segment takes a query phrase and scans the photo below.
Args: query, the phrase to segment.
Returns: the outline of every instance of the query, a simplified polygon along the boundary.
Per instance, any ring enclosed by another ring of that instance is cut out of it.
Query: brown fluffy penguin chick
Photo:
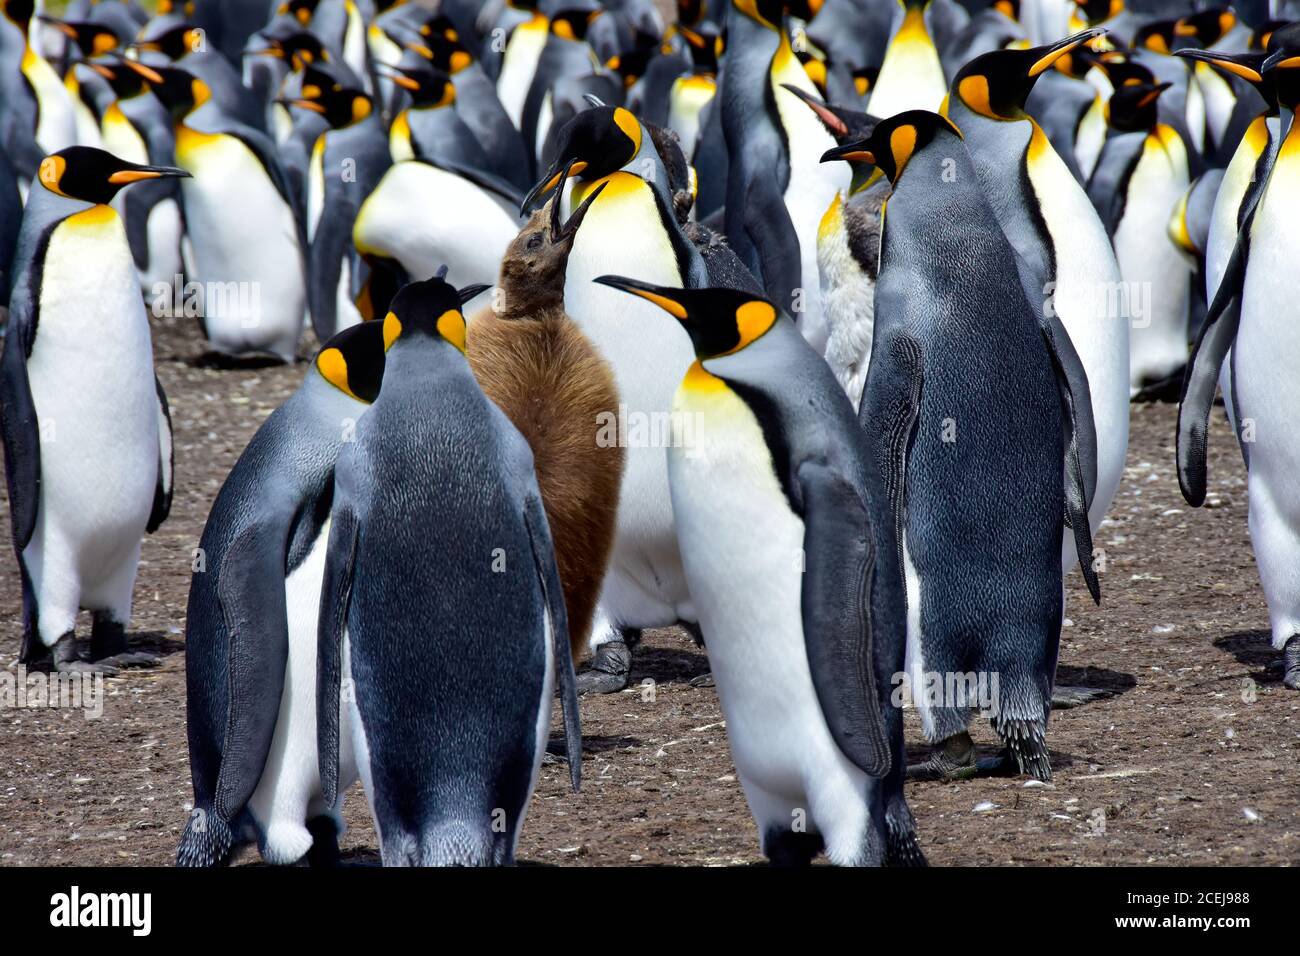
[[[501,267],[495,306],[478,312],[467,325],[467,358],[482,388],[521,432],[532,449],[537,478],[553,539],[566,607],[573,656],[576,661],[585,645],[612,547],[625,454],[621,447],[599,447],[596,439],[605,414],[618,415],[618,395],[612,370],[563,309],[565,273],[574,234],[594,194],[560,227],[555,210],[564,182],[549,205],[537,211],[508,248]]]

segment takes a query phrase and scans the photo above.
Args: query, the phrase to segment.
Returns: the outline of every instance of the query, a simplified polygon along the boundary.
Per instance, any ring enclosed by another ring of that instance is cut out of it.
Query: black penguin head
[[[28,32],[30,22],[35,12],[35,5],[34,0],[0,0],[0,10],[6,19],[19,28],[25,37]]]
[[[133,42],[130,47],[137,50],[160,53],[174,61],[178,60],[192,52],[203,52],[206,48],[205,32],[188,22],[177,24],[155,36]]]
[[[978,56],[962,67],[954,77],[950,94],[976,114],[994,119],[1013,120],[1025,118],[1024,106],[1039,76],[1054,65],[1059,58],[1106,32],[1103,28],[1091,28],[1054,43],[1029,49],[999,49]]]
[[[147,91],[147,86],[140,75],[127,67],[121,57],[109,56],[86,61],[85,65],[105,79],[118,99],[126,99]]]
[[[1151,70],[1122,51],[1108,51],[1097,59],[1096,64],[1106,76],[1113,88],[1143,84],[1154,85],[1157,81]]]
[[[319,0],[288,0],[279,4],[275,11],[277,16],[292,16],[303,26],[307,26],[313,18]]]
[[[584,7],[580,8],[561,9],[550,18],[549,30],[550,34],[565,40],[585,42],[589,30],[592,24],[603,12],[601,8],[593,9]]]
[[[781,28],[785,10],[785,4],[780,0],[731,0],[732,13],[738,13],[761,25],[770,29],[777,30]]]
[[[385,351],[383,325],[377,322],[362,322],[339,332],[328,340],[317,355],[314,364],[318,373],[331,385],[353,398],[366,403],[373,403],[380,392],[385,364]]]
[[[1248,42],[1248,49],[1254,51],[1263,51],[1267,50],[1272,34],[1290,22],[1285,20],[1270,20],[1263,21],[1254,29]]]
[[[189,172],[173,167],[139,165],[125,161],[104,150],[82,146],[71,146],[44,158],[40,164],[37,177],[45,188],[61,196],[97,204],[108,204],[121,188],[139,181],[169,177],[189,177]]]
[[[464,354],[466,339],[466,324],[462,310],[463,304],[487,289],[487,285],[472,285],[459,290],[445,281],[446,268],[444,265],[435,276],[423,281],[408,283],[394,297],[382,324],[385,352],[399,341],[422,337],[445,341]]]
[[[557,186],[564,176],[574,176],[586,181],[594,180],[621,169],[635,157],[642,147],[643,126],[632,113],[624,108],[603,106],[578,112],[560,131],[556,140],[556,159],[549,170],[524,199],[521,210],[525,214],[531,212],[537,202]]]
[[[650,61],[661,52],[659,38],[653,34],[636,30],[632,46],[609,58],[604,64],[606,69],[616,72],[619,76],[625,89],[629,89],[643,76]]]
[[[298,72],[313,64],[327,62],[331,59],[328,49],[320,38],[309,31],[295,28],[291,22],[285,21],[286,27],[265,32],[262,37],[267,41],[265,46],[247,51],[249,55],[270,57],[285,60],[293,72]]]
[[[1225,73],[1242,78],[1252,84],[1272,110],[1276,108],[1276,92],[1274,88],[1274,74],[1265,74],[1263,67],[1268,55],[1262,51],[1253,51],[1242,53],[1224,53],[1216,51],[1188,48],[1177,51],[1176,55],[1185,58],[1205,62]]]
[[[1152,84],[1140,82],[1123,85],[1115,89],[1107,103],[1106,117],[1109,127],[1121,132],[1151,131],[1158,121],[1157,101],[1162,92],[1170,87],[1170,83]]]
[[[989,5],[989,9],[999,12],[1010,20],[1018,22],[1020,13],[1020,0],[995,0]]]
[[[474,61],[474,56],[461,40],[458,32],[449,19],[442,15],[438,15],[419,26],[400,23],[394,25],[410,35],[397,41],[442,72],[454,75],[469,67]]]
[[[211,99],[211,90],[204,81],[187,70],[177,66],[150,66],[135,60],[123,60],[124,64],[141,76],[150,89],[175,117],[182,117]]]
[[[1078,6],[1090,26],[1112,19],[1125,11],[1125,0],[1078,0]]]
[[[305,71],[299,98],[288,100],[290,104],[322,115],[333,129],[341,129],[363,120],[370,116],[373,110],[372,98],[361,89],[344,85],[343,78],[338,71],[309,66]]]
[[[1267,57],[1262,65],[1262,71],[1272,77],[1275,86],[1277,101],[1280,107],[1293,111],[1300,109],[1300,22],[1276,29],[1269,40]]]
[[[596,278],[595,282],[638,296],[656,305],[677,319],[690,336],[698,359],[716,358],[736,353],[746,348],[764,335],[777,323],[780,313],[771,302],[753,294],[730,288],[709,288],[687,289],[658,286],[625,277],[607,275]]]
[[[117,49],[121,43],[121,38],[109,26],[82,21],[69,21],[43,15],[37,18],[50,25],[76,44],[83,57],[87,58],[104,55]]]
[[[1174,28],[1174,35],[1194,43],[1200,47],[1207,48],[1217,43],[1237,25],[1237,15],[1228,7],[1210,7],[1176,20]]]
[[[1106,124],[1122,133],[1138,133],[1155,129],[1158,119],[1156,102],[1172,83],[1144,83],[1138,82],[1115,88],[1106,104]]]
[[[692,58],[694,73],[704,75],[715,75],[718,70],[718,64],[724,50],[723,39],[714,25],[708,22],[699,25],[698,29],[678,23],[678,33],[686,42]]]
[[[195,11],[196,0],[184,0],[178,3],[177,0],[159,0],[158,5],[158,15],[163,16],[179,12],[188,17],[192,17]]]
[[[1156,21],[1145,24],[1134,34],[1131,45],[1133,49],[1142,49],[1162,55],[1171,55],[1179,43],[1186,44],[1186,39],[1178,36],[1176,32],[1178,21],[1174,19]]]
[[[428,61],[422,59],[404,60],[395,67],[386,67],[378,63],[376,67],[396,85],[409,93],[414,106],[418,108],[440,108],[454,104],[456,96],[451,76]]]
[[[703,19],[706,12],[706,0],[677,0],[677,22],[679,30],[682,25],[693,26],[698,25]]]
[[[938,137],[948,136],[963,137],[957,127],[944,117],[928,111],[914,110],[903,112],[878,122],[868,138],[829,150],[821,158],[822,162],[837,160],[857,161],[877,166],[892,183],[896,184],[913,155]]]

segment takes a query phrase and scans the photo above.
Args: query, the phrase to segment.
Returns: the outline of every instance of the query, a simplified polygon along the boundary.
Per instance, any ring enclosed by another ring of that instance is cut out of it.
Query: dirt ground
[[[1054,714],[1049,736],[1056,778],[1046,786],[1011,777],[908,785],[922,843],[932,864],[1300,864],[1300,696],[1283,688],[1267,636],[1267,616],[1247,534],[1242,466],[1230,434],[1217,414],[1211,441],[1211,505],[1198,513],[1183,504],[1173,472],[1173,407],[1135,406],[1126,479],[1097,542],[1105,554],[1102,608],[1092,606],[1076,573],[1072,578],[1059,681],[1108,688],[1114,697]],[[161,667],[107,680],[104,718],[88,721],[79,711],[0,709],[0,865],[67,864],[170,865],[191,797],[185,737],[183,627],[191,558],[214,494],[255,428],[300,382],[305,367],[218,371],[191,365],[201,346],[190,323],[161,320],[154,335],[159,374],[171,400],[176,446],[176,496],[170,520],[145,543],[136,596],[133,645],[163,654]],[[569,793],[564,763],[547,763],[519,847],[521,862],[566,865],[726,865],[759,863],[758,838],[729,758],[716,692],[688,684],[707,669],[706,657],[681,631],[651,633],[636,659],[633,688],[619,695],[583,699],[584,783],[581,795]],[[0,557],[0,666],[14,667],[22,627],[17,567],[7,545]],[[375,862],[375,836],[360,788],[348,793],[345,855],[350,862]],[[913,755],[921,754],[918,724],[908,718]],[[992,732],[980,725],[975,738],[992,754]],[[8,542],[7,503],[1,508],[0,535]]]

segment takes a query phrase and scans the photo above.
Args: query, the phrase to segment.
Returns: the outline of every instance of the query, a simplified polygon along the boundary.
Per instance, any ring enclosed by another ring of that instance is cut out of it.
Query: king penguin
[[[884,118],[905,110],[918,109],[937,110],[948,90],[939,54],[926,22],[926,12],[932,0],[897,0],[899,8],[894,29],[868,103],[868,111],[873,115]]]
[[[1088,473],[1089,523],[1094,534],[1105,516],[1122,477],[1128,442],[1129,393],[1128,314],[1115,293],[1120,287],[1121,274],[1105,228],[1084,191],[1024,107],[1034,83],[1055,61],[1101,33],[1096,27],[1048,45],[1028,49],[991,51],[973,59],[956,74],[949,97],[947,114],[961,130],[985,192],[1007,238],[1026,266],[1031,302],[1042,303],[1040,322],[1050,325],[1074,394],[1091,398],[1077,413],[1091,421],[1080,429],[1083,435],[1096,433],[1096,446],[1078,449]],[[1067,572],[1077,559],[1073,538],[1067,531],[1062,557]]]
[[[206,82],[186,69],[125,61],[137,70],[175,117],[177,163],[191,174],[182,184],[187,233],[193,256],[188,275],[205,288],[202,328],[211,347],[220,354],[237,357],[272,357],[292,363],[306,315],[306,241],[303,218],[272,142],[266,135],[224,113]]]
[[[634,644],[641,629],[697,620],[677,545],[664,450],[648,433],[649,424],[672,410],[673,376],[692,362],[689,343],[682,338],[629,333],[657,319],[655,307],[594,283],[593,279],[612,271],[664,286],[701,287],[709,284],[706,264],[675,218],[668,172],[648,130],[624,108],[598,107],[579,113],[559,132],[556,161],[525,200],[526,212],[570,175],[575,181],[569,204],[580,204],[602,181],[606,185],[577,230],[566,271],[565,310],[612,368],[626,416],[620,423],[620,441],[627,443],[627,457],[612,555],[592,631],[593,665],[581,678],[583,690],[613,691],[626,685],[630,663],[628,645]]]
[[[819,224],[817,240],[818,269],[828,334],[824,357],[856,410],[858,409],[870,359],[874,315],[875,285],[878,271],[881,213],[890,190],[889,181],[872,165],[849,158],[852,179],[848,190],[835,196]],[[868,138],[878,119],[860,111],[821,103],[817,98],[798,90],[798,94],[840,146]]]
[[[1187,360],[1191,266],[1167,234],[1169,220],[1190,182],[1188,156],[1184,142],[1175,129],[1158,121],[1156,101],[1168,85],[1137,83],[1118,87],[1107,102],[1107,121],[1111,129],[1087,188],[1089,196],[1111,236],[1124,284],[1123,291],[1130,317],[1130,397],[1161,396],[1178,383]]]
[[[3,357],[0,361],[0,407],[13,539],[22,577],[24,633],[20,660],[31,663],[48,655],[58,670],[93,669],[114,673],[113,662],[139,663],[126,649],[125,628],[129,622],[142,533],[155,531],[169,514],[172,490],[172,436],[166,398],[154,374],[149,326],[122,221],[109,204],[121,188],[143,180],[187,175],[179,169],[134,165],[91,147],[71,147],[43,159],[25,211],[16,254]],[[81,661],[73,633],[77,615],[82,607],[94,613],[89,665]]]
[[[806,4],[789,5],[776,0],[734,0],[728,29],[730,50],[717,99],[730,164],[727,176],[726,238],[739,257],[762,282],[768,296],[795,317],[803,333],[818,351],[824,351],[828,337],[817,268],[817,229],[835,194],[849,185],[849,170],[837,166],[829,172],[818,168],[819,157],[836,142],[786,83],[816,97],[817,90],[793,51],[783,18],[788,6],[810,20],[813,12]]]
[[[314,865],[332,863],[342,822],[322,799],[316,743],[316,672],[318,617],[336,456],[381,388],[384,365],[383,335],[380,323],[365,323],[340,332],[319,351],[299,389],[261,425],[227,477],[208,515],[191,581],[186,620],[187,728],[195,808],[177,849],[178,866],[205,867],[225,864],[236,847],[255,840],[265,861],[291,865],[307,854]],[[350,745],[342,755],[344,779],[356,779]]]
[[[1300,516],[1295,485],[1300,466],[1291,426],[1300,410],[1300,389],[1289,374],[1290,358],[1300,354],[1300,312],[1289,280],[1300,244],[1295,212],[1300,196],[1300,54],[1300,25],[1292,24],[1274,32],[1260,72],[1272,75],[1277,101],[1289,123],[1261,189],[1251,191],[1241,209],[1238,239],[1193,352],[1184,382],[1178,432],[1179,479],[1185,498],[1195,507],[1203,503],[1206,491],[1206,428],[1220,367],[1230,349],[1232,360],[1232,403],[1239,440],[1247,462],[1248,524],[1269,613],[1273,647],[1283,653],[1284,685],[1300,691],[1300,592],[1295,573],[1300,554]]]
[[[903,667],[906,601],[888,514],[888,495],[865,434],[830,370],[787,317],[766,299],[728,288],[675,289],[607,275],[600,282],[644,298],[676,318],[688,334],[696,355],[674,397],[674,439],[668,450],[670,484],[684,562],[699,611],[735,767],[769,861],[779,864],[805,864],[822,849],[835,864],[924,863],[902,789],[902,713],[888,701],[892,675]]]
[[[478,385],[464,354],[467,327],[460,307],[484,287],[460,290],[437,277],[402,288],[382,322],[386,356],[383,390],[338,458],[321,600],[317,713],[326,804],[334,806],[340,793],[339,752],[348,733],[387,866],[503,865],[511,862],[547,746],[555,689],[560,689],[571,783],[578,789],[581,765],[581,740],[565,607],[550,533],[527,442]],[[342,698],[349,720],[339,721]]]
[[[549,19],[538,10],[536,0],[515,0],[509,4],[511,10],[527,11],[527,18],[508,29],[499,25],[493,32],[495,42],[505,41],[496,82],[497,96],[515,127],[521,130],[525,102],[544,47],[547,43]]]
[[[49,62],[31,46],[29,34],[34,12],[33,0],[0,0],[0,142],[19,174],[24,192],[35,174],[43,156],[77,143],[76,122],[72,99],[65,85]]]
[[[859,152],[894,183],[883,224],[872,358],[859,415],[876,460],[882,463],[907,592],[907,674],[926,738],[941,744],[927,767],[948,775],[973,772],[976,765],[967,726],[972,708],[985,712],[1021,771],[1045,780],[1051,772],[1045,736],[1056,666],[1063,603],[1061,549],[1064,519],[1072,525],[1085,575],[1092,567],[1086,485],[1077,454],[1063,467],[1066,449],[1076,444],[1078,398],[1072,395],[1054,340],[1044,330],[1022,280],[1015,251],[1001,231],[958,130],[942,116],[911,110],[878,123],[869,139],[830,152],[830,160]],[[933,675],[973,674],[988,681],[980,701],[969,683],[932,698]],[[955,274],[953,263],[977,264]]]
[[[294,105],[318,112],[330,123],[330,129],[320,135],[313,148],[307,183],[307,236],[309,244],[309,281],[308,303],[318,340],[326,341],[337,331],[363,320],[354,302],[366,280],[367,269],[351,240],[359,207],[391,164],[383,136],[383,126],[369,95],[359,87],[349,86],[344,72],[322,64],[306,68],[300,97]]]
[[[486,162],[480,167],[525,191],[531,181],[531,171],[524,139],[512,122],[498,96],[491,80],[445,17],[437,17],[419,28],[419,42],[407,44],[434,68],[450,76],[454,92],[453,102],[457,114],[463,121],[486,155]]]
[[[1257,51],[1237,54],[1203,50],[1182,50],[1178,55],[1212,65],[1246,81],[1255,87],[1264,106],[1251,116],[1225,169],[1215,197],[1205,249],[1205,302],[1213,303],[1235,248],[1244,209],[1251,205],[1267,180],[1281,140],[1281,128],[1272,73],[1265,74],[1262,69],[1268,53]],[[1231,350],[1223,358],[1219,379],[1226,412],[1230,421],[1234,423]]]
[[[167,290],[166,300],[172,300],[171,287],[176,275],[182,272],[181,249],[184,226],[181,210],[181,191],[175,179],[160,178],[119,193],[113,204],[123,218],[143,291],[156,299],[160,287]],[[166,164],[173,160],[175,144],[173,126],[168,111],[149,91],[139,74],[119,60],[108,58],[91,61],[88,66],[106,79],[114,97],[101,113],[100,128],[104,148],[115,155],[136,163]]]
[[[382,70],[380,75],[387,75],[397,87],[408,94],[410,104],[396,115],[389,130],[389,151],[393,162],[415,159],[441,158],[479,169],[488,169],[488,157],[481,144],[474,136],[456,108],[456,91],[449,75],[409,52],[397,67]]]

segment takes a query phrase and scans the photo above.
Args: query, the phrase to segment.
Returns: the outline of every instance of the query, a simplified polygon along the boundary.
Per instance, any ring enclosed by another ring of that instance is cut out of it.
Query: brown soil
[[[1300,696],[1283,689],[1267,635],[1267,617],[1246,529],[1243,471],[1231,436],[1216,413],[1211,445],[1211,507],[1196,513],[1181,500],[1172,466],[1173,407],[1146,405],[1133,408],[1129,470],[1097,545],[1105,550],[1102,609],[1091,606],[1077,575],[1072,576],[1059,682],[1110,688],[1115,697],[1055,714],[1050,733],[1055,780],[1047,786],[1028,786],[1024,777],[909,785],[909,796],[931,864],[1294,864],[1300,861]],[[164,653],[161,667],[106,681],[105,718],[93,721],[69,710],[0,710],[0,864],[170,864],[190,799],[184,716],[183,623],[191,559],[212,499],[255,427],[299,384],[304,367],[214,371],[191,365],[199,344],[188,322],[161,321],[155,339],[160,376],[171,399],[176,439],[176,497],[170,521],[144,543],[132,644]],[[631,691],[583,701],[584,783],[581,795],[570,794],[563,763],[547,763],[521,839],[521,862],[576,865],[677,864],[718,865],[760,862],[757,835],[731,765],[716,694],[687,683],[707,670],[706,658],[681,631],[651,633],[638,655]],[[0,645],[6,665],[16,657],[22,626],[17,568],[7,547],[0,561]],[[358,788],[348,794],[345,851],[350,861],[374,861],[375,839],[363,795]],[[974,730],[984,752],[994,751],[987,726]],[[908,719],[914,757],[921,753],[916,723]],[[7,503],[0,533],[8,541]]]

